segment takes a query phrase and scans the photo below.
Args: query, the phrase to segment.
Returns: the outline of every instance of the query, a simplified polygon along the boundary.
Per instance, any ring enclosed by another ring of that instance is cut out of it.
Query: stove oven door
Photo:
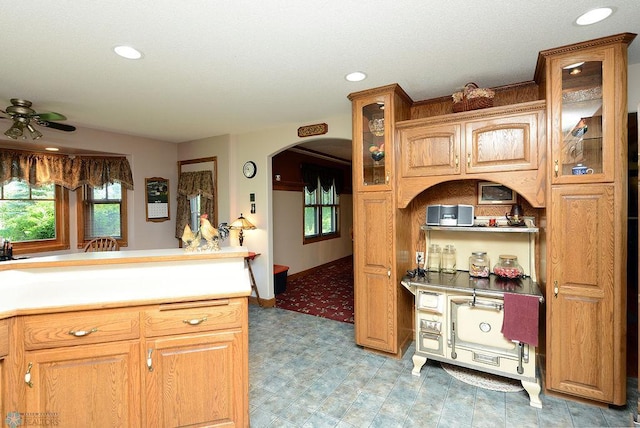
[[[428,354],[444,355],[444,344],[443,331],[446,327],[445,315],[446,297],[445,293],[422,289],[419,289],[416,295],[416,337],[417,351]]]
[[[512,360],[519,360],[519,350],[517,344],[505,338],[501,332],[504,316],[503,303],[501,299],[473,297],[454,296],[449,298],[450,317],[449,330],[449,344],[451,348],[451,357],[456,359],[458,351],[470,351],[472,360],[476,362],[500,367],[500,358],[506,358]],[[528,346],[524,345],[523,361],[528,362]]]
[[[444,355],[443,338],[441,331],[441,322],[425,319],[419,319],[419,324],[420,328],[417,335],[417,349],[421,352],[439,355]]]

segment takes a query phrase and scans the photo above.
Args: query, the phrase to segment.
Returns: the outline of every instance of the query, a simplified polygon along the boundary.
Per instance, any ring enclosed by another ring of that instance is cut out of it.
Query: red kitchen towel
[[[502,329],[502,333],[508,340],[516,340],[534,346],[538,346],[539,297],[512,293],[504,293],[504,317]]]

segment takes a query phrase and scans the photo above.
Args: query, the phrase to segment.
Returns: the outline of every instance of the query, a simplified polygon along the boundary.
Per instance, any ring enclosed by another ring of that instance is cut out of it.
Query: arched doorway
[[[273,256],[274,264],[289,266],[289,276],[302,275],[312,271],[316,268],[346,257],[351,257],[353,253],[351,235],[353,220],[353,209],[351,185],[351,140],[323,138],[310,141],[289,147],[272,156],[272,180]],[[305,188],[301,173],[301,164],[313,164],[323,168],[341,171],[346,183],[339,196],[339,236],[326,239],[319,239],[312,242],[305,240],[304,226]]]

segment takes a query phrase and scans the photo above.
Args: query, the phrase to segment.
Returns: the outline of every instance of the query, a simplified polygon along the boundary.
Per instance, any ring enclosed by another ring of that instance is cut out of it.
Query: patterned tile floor
[[[503,393],[474,387],[450,377],[437,363],[427,362],[419,377],[411,375],[411,351],[401,360],[382,357],[363,350],[354,344],[354,325],[276,308],[262,308],[250,304],[249,315],[250,415],[252,428],[269,427],[336,427],[340,428],[363,427],[588,427],[630,427],[637,398],[637,379],[628,379],[628,405],[622,409],[591,406],[542,394],[543,410],[529,407],[526,391]]]

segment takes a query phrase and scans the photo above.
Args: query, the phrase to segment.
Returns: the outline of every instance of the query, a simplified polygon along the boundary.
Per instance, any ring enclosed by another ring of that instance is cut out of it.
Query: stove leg
[[[539,396],[541,388],[537,380],[533,382],[522,380],[521,382],[524,388],[530,396],[530,406],[538,408],[542,408],[542,403]]]
[[[412,372],[413,376],[420,376],[420,372],[423,365],[426,363],[427,359],[426,357],[420,356],[416,354],[415,353],[413,357],[412,358],[414,365]]]

